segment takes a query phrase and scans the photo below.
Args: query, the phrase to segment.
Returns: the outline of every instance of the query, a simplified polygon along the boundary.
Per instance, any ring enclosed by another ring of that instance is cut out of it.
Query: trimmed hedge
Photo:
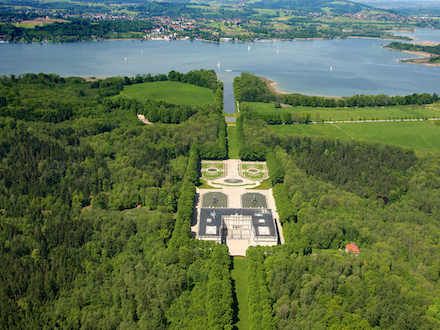
[[[289,198],[289,194],[286,186],[282,183],[274,184],[273,191],[273,195],[275,199],[276,203],[277,211],[280,217],[280,221],[282,225],[287,222],[297,222],[297,210],[295,210]]]
[[[249,146],[246,142],[243,130],[243,118],[240,114],[236,121],[236,128],[238,144],[239,154],[239,158],[244,161],[266,161],[266,155],[267,151],[265,147],[261,146]]]
[[[233,310],[232,281],[230,271],[230,264],[231,262],[227,246],[216,244],[211,255],[209,276],[208,289],[208,298],[207,305],[209,329],[222,330],[232,330]]]
[[[276,324],[272,307],[273,302],[270,296],[267,283],[264,260],[265,247],[257,246],[255,247],[249,247],[246,253],[247,259],[246,258],[248,279],[248,296],[249,318],[249,330],[276,330]]]

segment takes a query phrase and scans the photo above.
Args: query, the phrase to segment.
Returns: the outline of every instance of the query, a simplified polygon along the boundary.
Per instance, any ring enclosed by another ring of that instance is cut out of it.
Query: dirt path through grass
[[[354,137],[349,134],[337,125],[333,123],[332,124],[332,125],[340,130],[352,139],[354,139]]]

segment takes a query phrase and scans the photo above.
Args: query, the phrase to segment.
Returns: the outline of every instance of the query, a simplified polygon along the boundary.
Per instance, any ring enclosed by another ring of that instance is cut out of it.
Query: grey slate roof
[[[249,208],[243,209],[213,208],[201,208],[199,223],[199,236],[212,236],[206,233],[207,226],[216,226],[216,233],[213,237],[220,235],[220,229],[222,225],[222,216],[227,215],[233,215],[237,214],[252,217],[252,224],[255,229],[256,237],[276,236],[276,232],[273,217],[270,209],[251,209]]]

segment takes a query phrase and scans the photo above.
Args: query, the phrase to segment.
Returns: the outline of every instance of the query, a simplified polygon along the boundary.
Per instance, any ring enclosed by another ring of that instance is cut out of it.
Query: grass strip
[[[234,126],[229,126],[227,127],[228,149],[228,155],[229,159],[239,159],[238,146],[237,136],[236,131],[236,127]]]
[[[242,257],[233,257],[233,268],[231,271],[231,275],[235,285],[235,290],[237,301],[237,316],[238,320],[234,325],[237,329],[242,330],[247,330],[249,322],[249,315],[247,298],[248,292],[247,273],[246,258]]]

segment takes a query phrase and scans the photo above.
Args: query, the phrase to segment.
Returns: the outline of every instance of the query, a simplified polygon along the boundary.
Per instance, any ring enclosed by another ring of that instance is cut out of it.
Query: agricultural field
[[[326,124],[292,125],[271,125],[270,129],[275,132],[282,133],[289,133],[313,135],[319,135],[324,137],[337,138],[348,138],[365,139],[390,144],[394,144],[411,147],[418,151],[425,150],[432,152],[440,152],[440,139],[438,139],[440,132],[440,126],[436,125],[432,122],[425,121],[411,122],[391,121],[393,122],[371,123],[348,123]]]
[[[45,25],[51,24],[56,22],[63,23],[68,23],[71,21],[60,19],[38,19],[36,20],[27,20],[20,22],[22,23],[17,23],[13,24],[14,26],[19,27],[32,29],[36,27],[36,26],[41,27]]]
[[[300,125],[295,124],[291,125],[271,125],[269,126],[272,131],[279,133],[290,133],[315,136],[320,136],[338,138],[349,138],[346,134],[333,125],[331,124],[308,124]]]
[[[169,81],[161,81],[157,82],[149,82],[125,86],[121,94],[124,96],[134,98],[143,102],[149,100],[164,101],[170,103],[181,105],[185,105],[193,107],[199,106],[208,103],[214,103],[214,95],[211,89],[184,83]]]
[[[385,107],[345,108],[336,108],[308,107],[302,106],[282,108],[275,108],[273,103],[247,102],[250,105],[257,111],[262,114],[276,114],[285,111],[301,114],[310,113],[312,121],[329,121],[338,120],[349,121],[378,119],[381,120],[407,119],[426,118],[440,118],[440,106],[438,103],[431,105],[420,106],[416,105],[393,106]]]

